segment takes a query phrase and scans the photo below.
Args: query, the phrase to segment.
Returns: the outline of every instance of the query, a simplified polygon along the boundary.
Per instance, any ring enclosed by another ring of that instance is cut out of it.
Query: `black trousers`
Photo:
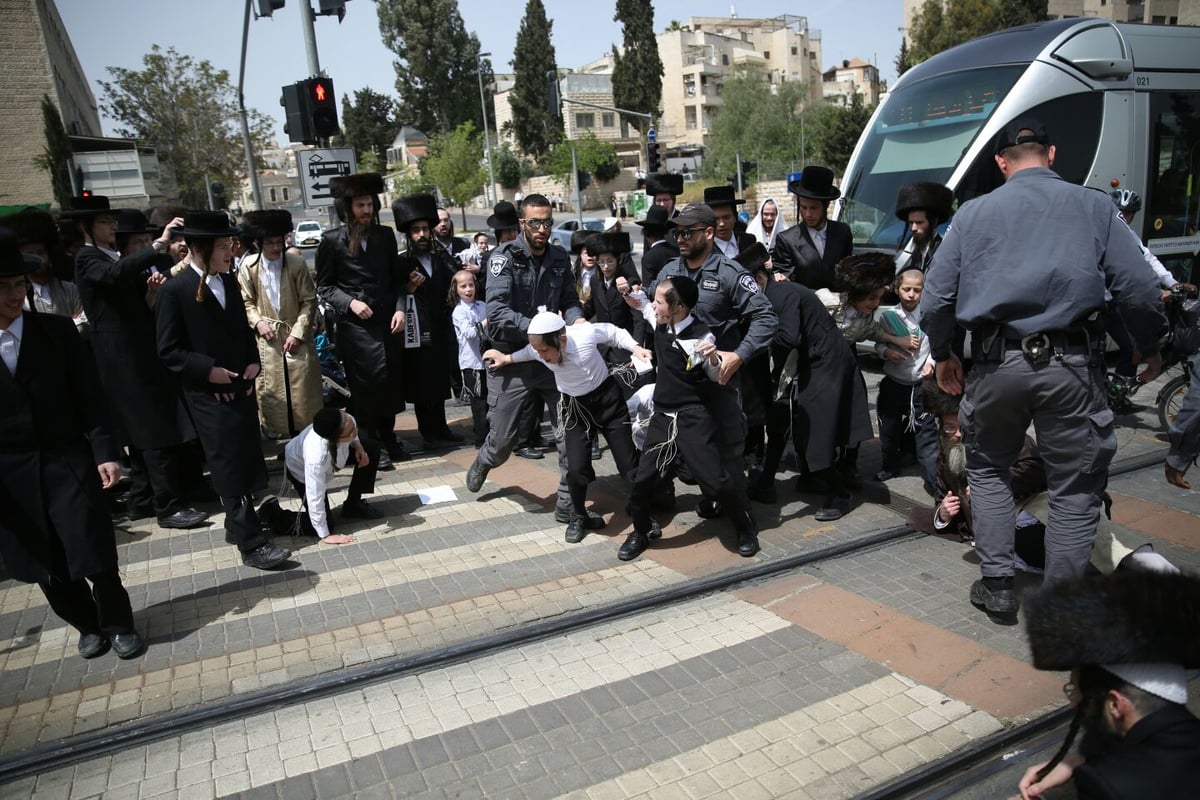
[[[727,513],[727,517],[739,525],[747,518],[744,480],[739,484],[727,468],[717,423],[712,412],[702,405],[684,407],[676,412],[674,422],[675,431],[673,442],[678,454],[705,496],[719,501]],[[653,498],[660,490],[660,477],[670,466],[664,463],[662,472],[658,465],[666,456],[671,444],[660,450],[658,446],[671,440],[672,419],[666,412],[656,410],[648,427],[644,447],[630,492],[630,510],[635,528],[644,533],[651,529],[650,509]]]
[[[487,383],[485,370],[478,370],[463,368],[461,372],[461,396],[469,402],[472,414],[474,443],[476,448],[480,447],[486,439],[489,427],[487,413]]]
[[[115,568],[80,580],[67,582],[52,578],[38,583],[52,610],[62,619],[82,634],[95,633],[109,636],[134,630],[133,614],[128,593],[123,586],[118,570]]]
[[[628,482],[634,474],[637,464],[637,452],[631,437],[631,425],[626,404],[617,381],[610,376],[594,391],[586,395],[566,399],[567,404],[578,404],[579,411],[569,411],[571,417],[562,424],[571,424],[564,430],[564,441],[567,463],[566,479],[574,514],[586,517],[586,499],[588,483],[594,478],[591,457],[591,443],[601,433],[606,440],[619,472]]]
[[[179,498],[178,483],[182,467],[180,460],[183,451],[177,447],[140,450],[131,446],[129,452],[132,469],[130,475],[131,485],[129,491],[128,505],[131,509],[153,507],[155,515],[161,518],[172,515],[183,507]]]
[[[249,552],[268,542],[267,535],[256,513],[253,496],[222,496],[221,501],[225,514],[224,528],[241,552]]]
[[[885,376],[880,380],[877,404],[883,467],[891,471],[904,465],[905,456],[912,456],[918,464],[924,481],[936,487],[936,463],[938,455],[938,422],[933,416],[924,414],[920,385],[912,386],[906,385]],[[915,430],[906,430],[911,425]]]
[[[430,441],[441,437],[449,431],[445,409],[445,399],[432,401],[418,401],[413,403],[419,431],[424,440]]]
[[[360,436],[360,441],[367,456],[367,466],[354,466],[348,490],[347,500],[358,500],[365,494],[374,493],[381,447],[380,442]],[[291,484],[297,492],[306,512],[308,507],[306,489],[303,479],[294,475],[288,470],[287,476]],[[302,519],[301,524],[305,533],[313,536],[317,535],[310,522],[306,513]],[[334,529],[327,494],[324,501],[327,524],[331,533]]]

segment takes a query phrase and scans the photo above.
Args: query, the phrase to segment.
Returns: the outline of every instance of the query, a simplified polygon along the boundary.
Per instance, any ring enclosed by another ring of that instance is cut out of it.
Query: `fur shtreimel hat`
[[[896,216],[903,221],[907,221],[908,212],[922,208],[931,216],[942,222],[949,220],[953,213],[954,193],[947,186],[934,182],[915,182],[902,185],[898,190]]]
[[[856,294],[868,294],[893,282],[895,275],[895,261],[893,255],[882,253],[862,253],[848,256],[839,261],[835,269],[835,273],[838,290]]]
[[[589,255],[594,255],[591,249],[594,240],[599,241],[601,234],[590,230],[577,230],[572,233],[570,244],[570,251],[572,255],[579,256],[584,248],[588,249]]]
[[[1065,670],[1084,665],[1104,666],[1129,664],[1170,663],[1189,669],[1200,667],[1200,579],[1182,574],[1119,572],[1106,577],[1087,577],[1054,584],[1028,596],[1023,606],[1033,665],[1040,670]]]
[[[590,255],[595,256],[601,254],[614,254],[618,256],[632,252],[630,237],[627,232],[606,232],[588,240],[586,245]]]
[[[339,199],[350,199],[361,196],[372,196],[382,194],[384,190],[384,183],[381,173],[359,173],[351,175],[335,177],[331,179],[329,189],[332,196]]]
[[[294,229],[292,216],[289,211],[278,209],[247,211],[243,217],[244,224],[249,227],[251,235],[257,239],[273,236],[285,236]]]
[[[645,193],[650,196],[663,193],[678,196],[684,192],[684,180],[682,175],[665,173],[648,173],[645,179]]]
[[[20,244],[40,243],[48,249],[55,247],[59,239],[59,233],[57,225],[52,214],[36,207],[26,207],[20,211],[0,218],[0,226],[7,228],[15,234]]]
[[[950,394],[939,388],[936,377],[932,375],[922,380],[921,391],[922,409],[940,418],[944,417],[950,414],[958,414],[961,400],[960,396]]]
[[[398,229],[405,230],[412,224],[419,221],[426,221],[432,226],[436,225],[438,218],[438,208],[436,199],[430,194],[417,194],[398,199],[392,205],[394,223]]]

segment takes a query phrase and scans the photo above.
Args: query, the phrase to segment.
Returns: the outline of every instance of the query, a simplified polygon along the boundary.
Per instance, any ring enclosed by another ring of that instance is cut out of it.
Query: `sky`
[[[59,0],[55,1],[97,102],[102,101],[97,81],[111,79],[107,67],[142,68],[142,56],[156,43],[228,70],[235,85],[238,79],[245,0]],[[894,82],[893,60],[900,46],[903,0],[820,0],[803,4],[767,0],[654,0],[656,32],[664,30],[674,18],[684,24],[689,16],[730,16],[733,9],[740,18],[772,17],[787,13],[807,17],[810,31],[821,32],[823,70],[854,56],[876,64],[883,79]],[[394,55],[381,43],[375,0],[347,0],[345,20],[339,25],[335,17],[318,17],[314,27],[321,68],[332,78],[339,98],[364,87],[395,96]],[[246,65],[245,96],[247,105],[275,119],[280,143],[286,143],[281,121],[280,87],[309,76],[300,12],[301,0],[290,0],[269,19],[251,19]],[[550,20],[559,68],[574,68],[599,58],[621,41],[620,25],[612,20],[616,3],[591,0],[543,0]],[[458,0],[465,26],[479,37],[484,52],[491,52],[494,72],[509,72],[516,35],[525,6],[524,0]],[[101,117],[105,135],[115,134],[113,121]]]

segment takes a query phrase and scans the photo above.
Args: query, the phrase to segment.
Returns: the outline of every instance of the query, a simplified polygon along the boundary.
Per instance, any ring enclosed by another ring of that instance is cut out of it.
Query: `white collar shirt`
[[[818,229],[808,227],[808,232],[818,253],[823,257],[825,251],[827,227],[827,224]]]
[[[0,357],[11,374],[15,376],[19,357],[21,341],[23,336],[23,323],[24,315],[22,314],[15,319],[6,330],[0,331]]]
[[[210,289],[222,309],[226,308],[226,297],[224,284],[219,274],[211,274],[206,277],[201,269],[194,264],[191,264],[192,269],[197,273]]]
[[[598,344],[605,344],[632,352],[637,343],[625,329],[606,323],[569,324],[563,331],[564,339],[562,356],[559,363],[552,364],[542,360],[530,345],[512,354],[513,362],[538,360],[549,368],[554,375],[559,392],[571,397],[579,397],[589,394],[599,388],[609,376],[609,366],[599,351]]]
[[[736,258],[740,252],[736,240],[736,236],[731,236],[729,240],[723,240],[719,238],[715,238],[714,240],[718,247],[725,256],[730,259]]]
[[[281,276],[283,264],[283,258],[276,260],[263,259],[264,267],[261,271],[261,278],[264,292],[272,308],[279,314],[281,299]]]

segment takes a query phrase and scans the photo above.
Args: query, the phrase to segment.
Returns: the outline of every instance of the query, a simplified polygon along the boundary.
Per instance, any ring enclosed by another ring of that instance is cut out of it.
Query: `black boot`
[[[639,556],[649,545],[652,540],[660,538],[662,534],[660,527],[657,522],[652,522],[650,530],[644,533],[640,532],[635,528],[629,535],[618,551],[618,558],[623,561],[631,560]]]

